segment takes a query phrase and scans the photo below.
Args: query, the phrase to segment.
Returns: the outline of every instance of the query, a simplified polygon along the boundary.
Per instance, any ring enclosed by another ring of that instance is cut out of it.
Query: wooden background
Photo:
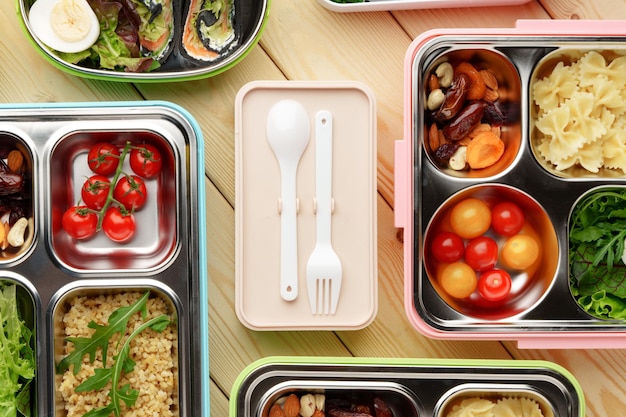
[[[393,143],[403,135],[403,57],[412,39],[427,29],[457,27],[513,27],[517,19],[626,19],[626,0],[535,0],[521,6],[338,14],[327,10],[313,0],[273,0],[265,32],[258,46],[235,68],[213,78],[183,83],[133,84],[86,80],[66,74],[52,67],[30,47],[17,21],[14,0],[3,0],[0,8],[0,102],[7,103],[97,101],[151,99],[168,100],[185,107],[202,126],[205,141],[207,226],[209,286],[211,405],[212,417],[228,416],[228,399],[235,377],[252,361],[269,355],[307,355],[443,358],[542,359],[555,362],[571,370],[584,388],[589,417],[626,417],[626,350],[519,350],[513,342],[472,342],[431,340],[419,334],[406,319],[403,306],[403,252],[393,220]],[[234,98],[239,89],[250,80],[358,80],[370,86],[376,95],[378,114],[378,190],[379,310],[376,320],[364,330],[339,332],[254,332],[241,325],[236,316],[234,306],[235,247],[234,242]]]

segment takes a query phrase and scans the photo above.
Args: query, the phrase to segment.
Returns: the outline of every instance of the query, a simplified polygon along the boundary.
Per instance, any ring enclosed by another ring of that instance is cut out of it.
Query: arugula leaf
[[[102,358],[103,366],[106,367],[107,354],[109,341],[112,336],[117,333],[124,334],[126,331],[127,323],[131,316],[140,311],[141,311],[144,318],[146,314],[146,304],[150,292],[146,292],[142,297],[133,304],[129,306],[119,308],[110,315],[108,319],[108,325],[102,326],[92,321],[87,326],[96,330],[91,337],[69,337],[64,339],[74,345],[74,350],[60,361],[57,367],[57,372],[61,373],[73,365],[73,373],[77,374],[81,368],[83,356],[89,355],[89,361],[93,363],[98,347],[102,352]]]

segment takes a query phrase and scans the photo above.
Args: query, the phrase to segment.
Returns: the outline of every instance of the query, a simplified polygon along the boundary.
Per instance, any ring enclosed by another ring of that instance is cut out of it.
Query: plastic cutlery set
[[[237,96],[235,112],[236,138],[236,281],[236,311],[242,323],[255,330],[325,329],[354,329],[364,327],[374,318],[377,309],[376,192],[375,109],[371,93],[360,83],[348,83],[257,81],[244,86]]]

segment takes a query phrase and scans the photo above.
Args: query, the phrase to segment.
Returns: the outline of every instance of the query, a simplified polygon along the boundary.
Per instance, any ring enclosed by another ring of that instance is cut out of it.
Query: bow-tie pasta
[[[626,142],[623,131],[626,112],[626,56],[590,51],[577,58],[573,58],[570,62],[559,61],[549,74],[535,82],[532,87],[533,100],[536,107],[536,148],[539,154],[554,166],[555,170],[562,171],[574,166],[579,166],[592,173],[598,173],[602,168],[617,169],[626,173]]]

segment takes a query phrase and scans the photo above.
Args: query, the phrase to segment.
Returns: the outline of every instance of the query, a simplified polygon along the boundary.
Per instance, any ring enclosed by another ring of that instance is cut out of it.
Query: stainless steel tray
[[[76,295],[107,294],[129,290],[146,291],[163,298],[170,307],[176,330],[177,403],[175,412],[177,416],[208,415],[208,325],[204,230],[204,203],[202,179],[203,143],[200,128],[184,109],[165,102],[130,102],[126,103],[88,103],[33,105],[6,105],[0,108],[0,143],[15,143],[29,157],[32,171],[32,215],[34,222],[32,243],[18,253],[0,260],[0,282],[17,284],[26,322],[33,326],[36,361],[36,387],[33,391],[33,415],[65,415],[57,391],[55,366],[62,354],[62,337],[59,332],[60,320],[69,297]],[[157,144],[164,152],[163,172],[155,182],[154,199],[144,210],[136,213],[138,231],[135,239],[123,245],[117,245],[99,237],[84,242],[69,239],[60,226],[60,212],[73,202],[84,180],[80,171],[88,145],[104,138],[116,142],[135,139]]]

